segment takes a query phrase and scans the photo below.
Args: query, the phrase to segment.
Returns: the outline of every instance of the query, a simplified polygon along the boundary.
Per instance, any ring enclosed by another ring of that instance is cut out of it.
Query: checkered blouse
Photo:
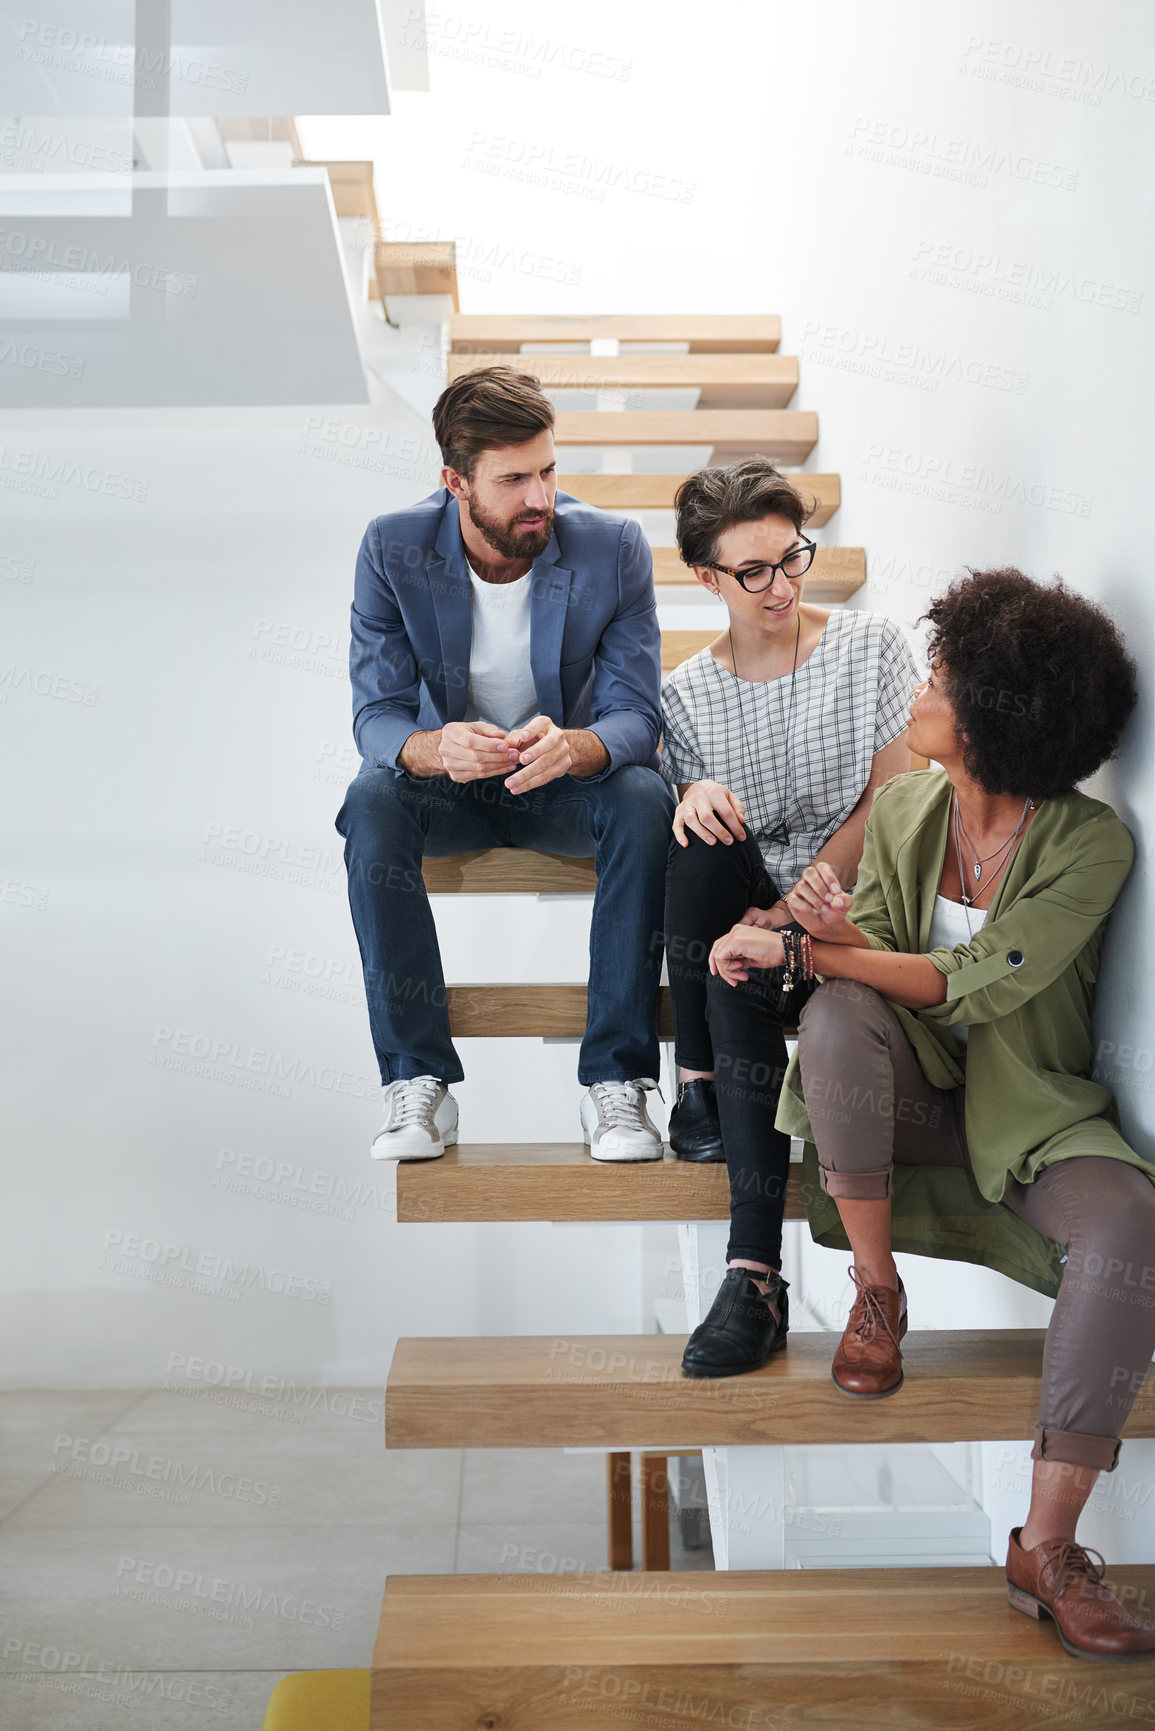
[[[716,779],[745,801],[747,831],[755,836],[770,876],[783,891],[790,887],[858,802],[869,778],[872,756],[903,733],[917,671],[902,627],[886,616],[865,611],[832,609],[816,648],[797,671],[792,715],[790,674],[758,683],[735,677],[705,649],[667,675],[662,685],[663,727],[661,773],[672,784]]]

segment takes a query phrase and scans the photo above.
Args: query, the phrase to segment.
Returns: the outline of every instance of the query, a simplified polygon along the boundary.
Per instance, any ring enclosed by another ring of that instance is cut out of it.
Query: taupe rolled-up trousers
[[[1111,1471],[1117,1464],[1120,1434],[1155,1351],[1155,1185],[1140,1169],[1103,1155],[1072,1156],[1045,1168],[1030,1185],[1011,1180],[1002,1204],[1063,1248],[1068,1256],[1044,1346],[1040,1406],[1032,1456]],[[965,1131],[965,1085],[944,1091],[929,1083],[890,1003],[871,987],[834,979],[820,986],[802,1011],[798,1041],[800,1078],[820,1163],[822,1188],[837,1199],[878,1200],[891,1194],[893,1163],[970,1167]]]

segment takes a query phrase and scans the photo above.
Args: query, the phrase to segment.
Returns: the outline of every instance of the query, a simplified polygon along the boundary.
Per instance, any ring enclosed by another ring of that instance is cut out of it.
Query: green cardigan
[[[1131,834],[1108,805],[1076,792],[1044,800],[1021,839],[984,922],[969,945],[929,950],[930,925],[947,850],[951,784],[944,770],[932,768],[896,776],[874,795],[850,917],[873,949],[928,955],[948,980],[945,1002],[916,1012],[893,1004],[928,1081],[945,1089],[966,1084],[965,1126],[973,1174],[954,1168],[895,1164],[892,1210],[894,1249],[983,1264],[1053,1297],[1061,1279],[1060,1248],[1000,1204],[1009,1180],[1030,1183],[1051,1162],[1086,1155],[1104,1155],[1138,1166],[1155,1180],[1155,1170],[1122,1139],[1114,1096],[1092,1078],[1091,1004],[1104,925],[1133,862]],[[848,1248],[835,1202],[820,1189],[817,1155],[803,1097],[796,1050],[785,1075],[776,1126],[805,1140],[803,1189],[812,1235],[819,1244]],[[970,1025],[967,1045],[951,1031],[957,1022]]]

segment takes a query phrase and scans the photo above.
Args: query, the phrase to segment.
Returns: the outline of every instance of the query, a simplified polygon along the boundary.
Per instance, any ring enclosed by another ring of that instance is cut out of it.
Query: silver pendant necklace
[[[970,909],[985,887],[982,882],[984,866],[1001,855],[1006,855],[994,872],[990,882],[995,882],[1010,859],[1008,851],[1021,833],[1030,812],[1037,809],[1036,802],[1028,798],[1025,803],[1016,828],[1003,844],[989,855],[980,858],[963,826],[956,789],[952,799],[952,829],[960,880],[960,893],[968,930],[968,940],[973,934],[970,917]],[[973,894],[967,894],[966,877],[961,843],[964,838],[973,861],[973,875],[976,882]]]

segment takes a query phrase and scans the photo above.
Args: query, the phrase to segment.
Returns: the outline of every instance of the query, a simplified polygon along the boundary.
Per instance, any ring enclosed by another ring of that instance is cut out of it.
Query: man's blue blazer
[[[611,759],[602,776],[631,763],[656,768],[660,728],[660,642],[649,545],[636,521],[609,515],[558,491],[553,536],[531,572],[531,665],[540,712],[564,727],[590,729],[602,739]],[[353,691],[353,733],[363,760],[401,773],[398,756],[410,734],[465,718],[472,630],[472,599],[456,499],[443,487],[408,509],[379,516],[368,525],[358,554],[351,619],[350,671]]]

